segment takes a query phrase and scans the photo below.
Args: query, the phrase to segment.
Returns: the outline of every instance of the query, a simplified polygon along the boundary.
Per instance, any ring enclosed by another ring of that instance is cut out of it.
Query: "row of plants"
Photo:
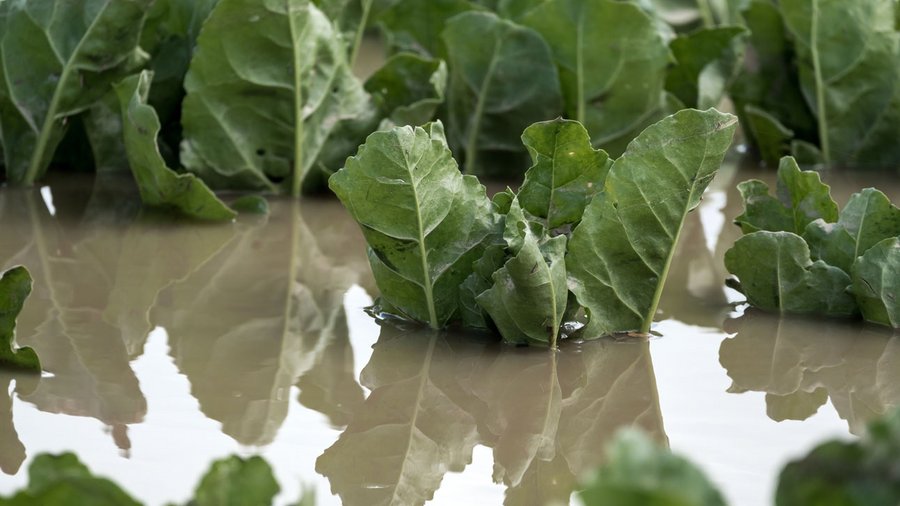
[[[774,500],[775,505],[894,506],[900,499],[900,478],[897,474],[900,451],[900,410],[871,423],[865,436],[856,442],[830,441],[818,446],[805,456],[787,465],[781,472]],[[724,506],[727,501],[701,470],[689,461],[662,448],[641,432],[632,429],[620,431],[606,451],[606,463],[584,481],[578,495],[584,506],[618,505],[677,504],[685,506]],[[39,504],[50,506],[61,504],[100,504],[112,506],[140,504],[112,481],[94,475],[72,454],[51,455],[43,454],[37,456],[29,467],[29,486],[9,498],[0,498],[0,505]],[[269,465],[260,457],[245,459],[234,456],[215,462],[201,480],[189,505],[208,506],[231,504],[271,504],[279,489]],[[297,505],[311,505],[316,502],[313,493],[305,492]]]
[[[317,190],[370,133],[390,125],[420,125],[439,117],[447,127],[448,143],[467,174],[509,177],[519,175],[526,155],[517,135],[531,124],[561,116],[583,123],[593,144],[618,157],[644,128],[684,107],[712,108],[729,94],[748,135],[769,163],[791,152],[801,161],[894,170],[900,162],[900,150],[893,141],[900,132],[895,85],[898,73],[894,1],[757,0],[728,3],[701,1],[695,5],[706,26],[680,36],[663,18],[673,2],[594,0],[435,0],[293,0],[277,5],[247,0],[77,0],[11,0],[0,3],[0,132],[6,180],[10,184],[33,185],[52,166],[75,166],[103,173],[131,169],[147,205],[171,206],[200,219],[228,219],[233,216],[206,188],[299,193]],[[380,31],[391,56],[365,83],[350,71],[368,30]]]

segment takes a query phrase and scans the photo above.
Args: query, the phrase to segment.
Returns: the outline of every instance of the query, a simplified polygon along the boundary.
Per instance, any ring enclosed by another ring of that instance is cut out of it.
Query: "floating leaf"
[[[812,262],[807,244],[801,237],[789,232],[777,232],[761,231],[749,234],[738,240],[725,256],[725,264],[728,270],[740,280],[740,289],[747,297],[748,302],[759,309],[784,313],[821,314],[838,317],[850,317],[859,313],[856,303],[846,289],[852,283],[847,273],[822,261]]]
[[[523,151],[519,135],[532,123],[558,117],[563,108],[558,75],[549,48],[543,38],[535,31],[502,19],[491,13],[469,12],[451,18],[443,32],[443,38],[448,47],[448,62],[450,69],[450,85],[448,93],[449,120],[448,131],[451,144],[457,152],[464,155],[466,174],[500,174],[495,166],[500,161],[518,161]]]
[[[582,331],[585,338],[595,338],[612,333],[634,331],[649,332],[686,215],[699,205],[703,193],[715,175],[732,140],[736,124],[734,116],[713,111],[684,110],[650,127],[631,143],[625,154],[614,163],[607,177],[604,191],[596,196],[586,209],[583,219],[573,232],[566,261],[569,271],[569,286],[589,315],[589,321]]]
[[[276,191],[289,189],[296,196],[305,184],[312,187],[317,183],[311,174],[319,162],[327,172],[337,169],[320,159],[342,159],[358,145],[356,128],[369,132],[377,122],[368,97],[349,67],[341,38],[324,14],[306,0],[293,0],[277,3],[254,0],[221,0],[203,26],[184,86],[187,92],[182,113],[185,140],[182,145],[182,164],[214,187]]]
[[[167,167],[158,150],[157,139],[160,129],[159,120],[154,109],[146,103],[152,76],[146,71],[121,81],[115,88],[121,105],[124,140],[129,163],[139,189],[143,203],[148,206],[174,208],[183,215],[200,220],[225,221],[233,219],[237,214],[225,205],[202,181],[192,174],[178,174]]]
[[[0,368],[41,373],[41,362],[33,349],[26,347],[16,349],[13,344],[15,334],[16,320],[32,290],[32,279],[27,269],[20,266],[3,272],[0,282]]]
[[[346,166],[331,177],[329,185],[362,228],[370,248],[369,256],[375,278],[385,300],[406,316],[436,328],[444,327],[459,310],[459,285],[473,272],[472,264],[484,253],[486,239],[497,233],[499,222],[483,188],[473,176],[461,176],[444,138],[442,124],[436,123],[424,127],[400,127],[371,135],[355,156],[347,160]]]
[[[737,186],[744,201],[745,211],[734,220],[745,233],[763,230],[770,231],[787,231],[799,235],[803,234],[809,224],[819,218],[830,224],[838,220],[839,214],[837,205],[831,197],[829,186],[821,182],[819,173],[812,171],[801,171],[795,160],[789,156],[781,160],[778,171],[778,179],[776,197],[769,196],[769,186],[758,180],[745,181]]]
[[[883,240],[871,248],[854,262],[850,272],[853,282],[852,289],[863,315],[866,320],[895,328],[900,328],[900,302],[898,298],[900,291],[900,237]]]
[[[601,191],[612,162],[605,151],[592,149],[588,132],[579,122],[559,119],[552,121],[537,123],[527,128],[521,138],[532,157],[533,165],[526,173],[524,182],[517,195],[522,207],[534,216],[547,220],[547,225],[551,230],[564,225],[574,225],[580,221],[585,208],[595,194]]]
[[[594,145],[602,147],[617,157],[642,129],[660,117],[666,69],[670,62],[669,50],[653,18],[632,2],[618,2],[607,0],[549,0],[536,6],[523,15],[520,22],[540,33],[550,46],[560,74],[567,115],[583,123],[590,133]],[[532,71],[532,81],[537,73]]]

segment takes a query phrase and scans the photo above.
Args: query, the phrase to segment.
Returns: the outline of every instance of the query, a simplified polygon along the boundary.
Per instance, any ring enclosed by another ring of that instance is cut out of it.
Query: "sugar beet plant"
[[[685,216],[698,205],[704,190],[713,179],[733,138],[737,119],[712,109],[681,111],[645,129],[614,162],[603,150],[595,150],[583,125],[572,120],[557,120],[534,124],[521,137],[534,161],[519,192],[503,191],[489,201],[485,189],[474,176],[461,174],[448,146],[441,122],[419,127],[400,127],[372,134],[354,157],[330,179],[330,186],[361,227],[369,245],[369,257],[384,311],[440,329],[455,324],[478,329],[497,329],[507,342],[556,346],[565,323],[573,321],[582,307],[588,321],[577,333],[587,339],[625,332],[649,333]]]

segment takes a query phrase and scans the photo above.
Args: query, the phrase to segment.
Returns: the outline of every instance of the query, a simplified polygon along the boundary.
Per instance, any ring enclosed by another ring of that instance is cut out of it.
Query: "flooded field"
[[[318,504],[374,505],[379,504],[568,504],[577,479],[603,461],[603,449],[618,427],[637,426],[702,466],[734,505],[769,505],[779,469],[827,437],[854,438],[870,418],[900,404],[900,338],[887,329],[856,323],[775,317],[743,310],[738,293],[724,287],[723,254],[741,234],[731,223],[742,207],[734,184],[754,176],[773,181],[774,172],[732,167],[723,168],[698,211],[690,215],[662,301],[655,337],[648,342],[607,340],[563,344],[561,351],[507,347],[480,335],[439,334],[379,325],[363,310],[377,297],[360,232],[336,199],[273,200],[269,216],[242,216],[236,223],[203,227],[141,212],[135,198],[113,186],[71,177],[32,191],[0,190],[0,269],[26,264],[35,279],[34,292],[19,319],[18,344],[37,349],[46,371],[42,378],[0,375],[8,395],[0,395],[0,495],[25,486],[28,463],[38,453],[72,451],[97,474],[111,478],[138,499],[154,505],[187,500],[211,461],[232,454],[261,455],[272,465],[282,489],[278,504],[295,502],[303,488],[315,488]],[[861,187],[877,186],[896,202],[900,188],[894,176],[826,174],[840,204]]]

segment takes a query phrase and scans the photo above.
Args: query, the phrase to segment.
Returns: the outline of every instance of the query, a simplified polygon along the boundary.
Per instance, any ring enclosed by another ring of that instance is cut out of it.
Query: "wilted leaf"
[[[589,314],[589,322],[583,330],[585,338],[595,338],[612,333],[631,331],[649,332],[686,214],[699,205],[703,193],[715,175],[732,140],[736,123],[735,117],[712,110],[706,111],[684,110],[650,127],[631,143],[627,152],[614,163],[607,177],[604,192],[595,196],[571,238],[566,263],[569,269],[569,287]]]
[[[900,274],[900,237],[883,240],[869,250],[855,261],[850,271],[853,282],[852,291],[856,298],[865,319],[872,322],[896,328],[900,328]]]
[[[16,349],[13,344],[15,336],[16,320],[32,290],[32,280],[28,270],[24,267],[19,266],[3,272],[0,278],[0,368],[41,373],[41,362],[33,349],[25,347]]]

